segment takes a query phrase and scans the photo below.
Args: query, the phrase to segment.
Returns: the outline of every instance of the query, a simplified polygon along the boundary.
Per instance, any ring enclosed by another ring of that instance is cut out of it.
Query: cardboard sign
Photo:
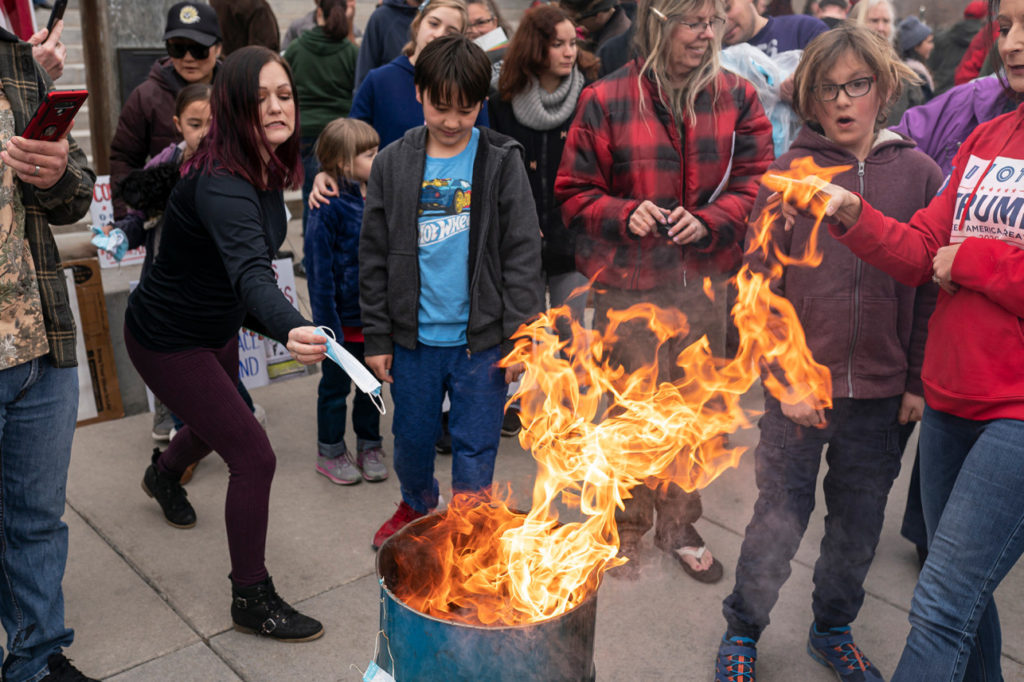
[[[82,425],[124,416],[123,408],[110,337],[106,306],[99,265],[96,259],[82,259],[63,263],[76,326],[77,354],[80,382],[78,424]]]
[[[90,215],[92,224],[101,227],[114,222],[111,185],[109,175],[97,176],[93,191],[93,197],[90,207]],[[125,265],[143,264],[145,257],[145,246],[127,251],[121,262],[115,260],[108,252],[97,249],[97,257],[101,268],[119,267]]]
[[[269,384],[269,378],[267,366],[266,339],[261,335],[247,329],[241,329],[238,334],[239,350],[239,378],[248,390]]]

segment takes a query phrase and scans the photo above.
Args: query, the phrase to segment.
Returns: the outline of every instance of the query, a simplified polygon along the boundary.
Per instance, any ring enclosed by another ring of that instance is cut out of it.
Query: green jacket
[[[284,55],[292,70],[299,104],[302,137],[316,137],[331,120],[348,115],[352,104],[354,85],[354,77],[358,48],[346,38],[340,41],[333,40],[326,35],[322,27],[318,26],[303,33],[290,44]]]
[[[89,212],[96,175],[88,166],[85,155],[69,135],[69,153],[65,174],[53,187],[41,190],[19,180],[15,181],[25,208],[25,233],[36,272],[47,338],[50,346],[50,359],[54,367],[73,367],[77,365],[74,322],[59,253],[49,224],[71,224]],[[15,130],[19,132],[24,129],[45,93],[52,88],[52,82],[33,59],[31,46],[0,28],[0,79],[15,119]]]

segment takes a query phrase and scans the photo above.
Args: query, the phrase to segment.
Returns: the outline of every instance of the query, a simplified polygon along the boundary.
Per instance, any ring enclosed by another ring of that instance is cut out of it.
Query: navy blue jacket
[[[307,221],[304,249],[308,288],[314,323],[331,328],[339,342],[343,341],[342,326],[362,326],[360,315],[359,292],[358,250],[364,203],[357,184],[342,180],[339,197],[331,197],[329,203],[311,211]]]
[[[356,92],[349,117],[362,120],[374,127],[380,137],[380,150],[403,136],[407,131],[424,124],[422,105],[416,100],[413,66],[406,55],[401,55],[389,63],[371,71]],[[486,100],[474,125],[487,127],[489,123]]]
[[[404,46],[409,40],[409,28],[418,10],[416,6],[410,6],[403,0],[384,0],[371,14],[360,44],[355,73],[355,87],[358,88],[371,70],[386,64],[400,54]]]

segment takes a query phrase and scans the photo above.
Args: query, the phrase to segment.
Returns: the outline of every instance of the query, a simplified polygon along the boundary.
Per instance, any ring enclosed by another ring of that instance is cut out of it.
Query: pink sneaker
[[[332,482],[339,485],[350,485],[358,483],[361,479],[361,474],[359,470],[351,460],[347,452],[335,458],[330,458],[318,455],[316,468],[317,472],[325,476]]]

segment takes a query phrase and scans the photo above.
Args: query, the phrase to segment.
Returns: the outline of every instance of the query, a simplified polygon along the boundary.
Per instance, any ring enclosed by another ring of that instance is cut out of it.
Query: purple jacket
[[[772,290],[792,302],[815,360],[830,368],[834,398],[876,399],[899,395],[907,391],[922,395],[920,376],[928,319],[934,307],[935,290],[919,292],[858,259],[848,248],[834,239],[823,225],[818,234],[822,263],[816,268],[788,266]],[[861,195],[885,214],[904,222],[931,200],[943,180],[935,163],[914,148],[913,142],[883,130],[866,160],[860,165],[855,157],[805,125],[789,150],[772,164],[771,169],[788,168],[794,159],[811,155],[818,166],[851,165],[850,169],[835,177],[832,182]],[[788,233],[778,220],[773,227],[775,243],[786,255],[799,256],[810,238],[812,220],[800,217]],[[770,192],[762,186],[751,216],[755,221]],[[744,258],[756,271],[764,271],[767,265],[755,254]]]
[[[923,104],[907,110],[898,124],[892,130],[915,141],[919,149],[933,159],[939,166],[945,177],[951,173],[953,159],[960,145],[979,124],[990,120],[1014,108],[997,77],[990,76],[971,81],[955,87]]]

